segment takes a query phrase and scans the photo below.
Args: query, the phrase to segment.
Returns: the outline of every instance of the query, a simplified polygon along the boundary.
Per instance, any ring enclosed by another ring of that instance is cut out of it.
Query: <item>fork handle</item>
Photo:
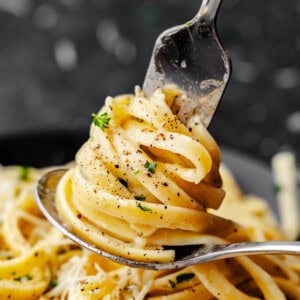
[[[198,12],[194,18],[194,21],[199,22],[204,22],[210,24],[214,23],[216,16],[222,0],[203,0],[200,8]]]

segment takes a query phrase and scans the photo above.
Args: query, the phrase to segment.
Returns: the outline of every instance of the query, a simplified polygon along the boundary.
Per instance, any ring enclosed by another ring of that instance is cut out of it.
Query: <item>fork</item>
[[[195,113],[199,114],[202,122],[207,128],[214,114],[222,96],[229,79],[231,71],[231,64],[229,56],[223,48],[218,37],[215,24],[216,17],[221,1],[222,0],[203,0],[200,9],[194,18],[184,24],[168,29],[161,34],[156,41],[148,69],[144,80],[143,89],[146,95],[150,96],[157,88],[161,88],[167,85],[174,85],[185,93],[185,100],[180,103],[180,108],[178,112],[179,119],[184,123]]]

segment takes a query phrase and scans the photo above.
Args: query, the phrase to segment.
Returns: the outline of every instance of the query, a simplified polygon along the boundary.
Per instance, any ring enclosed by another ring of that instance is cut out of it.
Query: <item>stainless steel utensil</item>
[[[59,170],[55,170],[45,174],[39,181],[36,188],[36,198],[38,206],[49,221],[60,231],[76,243],[94,252],[107,258],[132,267],[142,268],[146,269],[163,270],[181,268],[188,266],[215,260],[246,255],[269,254],[300,254],[300,242],[286,241],[258,242],[241,243],[218,245],[207,244],[203,245],[188,247],[190,246],[174,248],[177,256],[174,262],[166,263],[148,263],[125,259],[101,250],[71,232],[66,225],[61,219],[56,209],[54,201],[57,183],[66,171],[64,168]]]
[[[229,57],[222,47],[218,37],[215,24],[215,20],[221,0],[203,0],[199,11],[193,19],[182,25],[171,28],[163,32],[157,39],[146,75],[143,87],[144,92],[149,96],[158,88],[170,84],[174,84],[186,94],[186,99],[180,103],[180,108],[178,115],[182,122],[184,123],[190,118],[193,113],[199,114],[204,125],[208,126],[213,116],[222,96],[230,76],[231,66]]]

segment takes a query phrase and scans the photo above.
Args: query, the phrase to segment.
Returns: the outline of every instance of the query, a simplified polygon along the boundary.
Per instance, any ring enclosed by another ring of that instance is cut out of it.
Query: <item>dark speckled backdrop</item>
[[[0,138],[16,134],[26,134],[33,131],[56,130],[74,130],[87,135],[91,113],[98,110],[107,95],[132,92],[135,84],[142,84],[155,39],[162,30],[174,25],[186,22],[195,14],[199,7],[201,1],[191,0],[51,0],[47,1],[29,0],[0,0]],[[284,147],[292,147],[299,155],[300,149],[300,0],[251,0],[224,0],[218,18],[218,27],[221,39],[232,57],[233,69],[232,77],[218,112],[210,128],[217,141],[268,161],[273,153]]]

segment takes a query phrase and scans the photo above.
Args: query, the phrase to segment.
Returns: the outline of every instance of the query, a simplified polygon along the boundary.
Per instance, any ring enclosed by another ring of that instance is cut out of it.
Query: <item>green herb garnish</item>
[[[175,288],[177,283],[178,284],[179,284],[185,281],[187,281],[192,279],[196,276],[195,275],[194,273],[182,273],[184,274],[180,274],[176,276],[176,282],[175,282],[171,280],[169,280],[170,286],[173,288]]]
[[[191,279],[195,277],[195,274],[193,273],[182,273],[184,274],[180,274],[176,276],[176,283],[178,284],[184,281],[190,280]]]
[[[146,161],[146,163],[144,165],[145,168],[148,169],[149,172],[153,174],[155,173],[157,165],[157,162],[152,162]]]
[[[93,120],[94,125],[97,126],[103,130],[104,130],[109,127],[109,122],[111,118],[108,117],[108,113],[106,112],[105,112],[100,115],[94,113],[92,114]]]
[[[191,21],[188,21],[184,24],[188,27],[190,27],[192,25],[192,21],[190,20]]]
[[[14,278],[15,281],[27,281],[33,279],[31,278],[33,277],[28,274]]]
[[[20,166],[20,171],[19,178],[22,180],[27,180],[29,177],[29,167],[25,166]]]
[[[135,176],[139,173],[139,170],[137,168],[133,173]]]
[[[58,285],[58,281],[57,280],[52,278],[49,285],[50,285],[51,288],[53,288],[57,286]]]
[[[138,196],[134,196],[135,199],[139,201],[145,201],[146,200],[146,196],[142,195]]]
[[[147,212],[151,212],[153,210],[150,208],[142,205],[140,201],[136,201],[136,206],[142,210],[143,211]]]
[[[275,194],[277,194],[281,191],[282,187],[278,184],[275,183],[273,186],[273,191],[274,189]]]

